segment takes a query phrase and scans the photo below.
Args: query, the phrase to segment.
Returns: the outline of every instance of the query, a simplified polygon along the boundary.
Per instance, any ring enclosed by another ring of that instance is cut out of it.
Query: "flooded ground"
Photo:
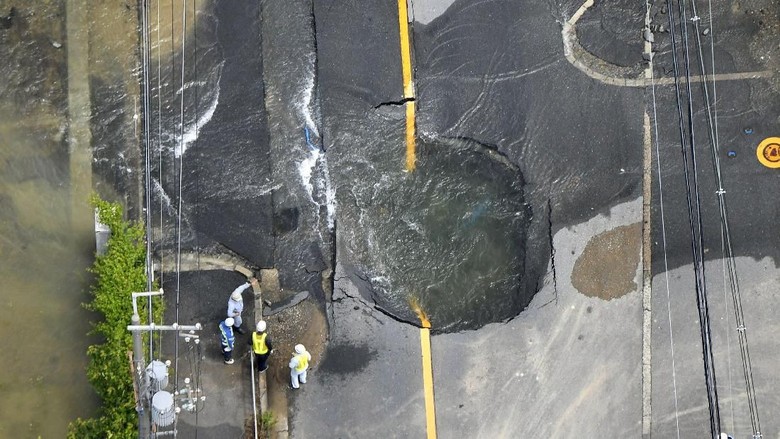
[[[383,309],[404,320],[419,324],[409,302],[418,304],[427,314],[434,329],[447,331],[478,327],[487,322],[499,321],[516,315],[529,303],[533,293],[527,290],[524,268],[526,230],[531,214],[523,195],[523,179],[517,168],[496,153],[467,141],[438,142],[420,142],[419,169],[408,175],[394,163],[392,154],[377,153],[372,167],[352,169],[356,179],[373,183],[355,185],[349,193],[343,195],[343,222],[360,224],[344,242],[344,247],[359,265],[355,270],[366,279],[371,298]],[[531,289],[537,285],[533,279]]]
[[[63,143],[56,141],[58,128],[24,124],[30,121],[10,114],[4,107],[0,135],[3,140],[0,157],[0,276],[2,283],[0,322],[0,341],[4,353],[0,358],[0,390],[4,396],[0,402],[0,437],[63,437],[68,423],[77,417],[89,416],[98,403],[85,375],[87,344],[94,341],[86,337],[91,316],[79,305],[88,298],[86,292],[91,280],[85,269],[91,264],[94,241],[90,223],[78,224],[71,222],[70,190],[67,169],[63,169],[62,151]]]
[[[67,100],[64,6],[47,6],[34,15],[30,9],[9,7],[8,2],[0,2],[0,14],[6,17],[5,26],[0,31],[0,50],[5,61],[0,69],[5,79],[0,87],[0,245],[0,342],[4,354],[0,358],[0,393],[0,437],[30,437],[53,438],[64,437],[68,423],[77,417],[90,416],[99,403],[85,376],[87,344],[94,341],[86,337],[92,316],[79,305],[89,298],[86,293],[91,280],[86,270],[92,261],[94,242],[91,215],[72,215],[74,208],[86,208],[87,193],[73,193],[80,188],[71,185],[68,146]],[[71,204],[81,199],[81,206]]]
[[[90,276],[87,271],[94,258],[94,233],[92,212],[87,200],[93,188],[112,198],[118,188],[132,210],[137,204],[137,190],[132,190],[132,147],[137,151],[133,114],[138,95],[135,68],[137,10],[125,8],[117,10],[73,2],[38,1],[31,3],[2,0],[0,4],[0,74],[4,79],[0,85],[0,302],[0,341],[4,354],[0,360],[0,390],[4,397],[0,403],[0,437],[62,438],[66,433],[68,423],[76,418],[92,416],[100,403],[86,378],[87,346],[98,341],[86,336],[95,317],[80,306],[89,299]],[[93,144],[101,151],[93,161]]]

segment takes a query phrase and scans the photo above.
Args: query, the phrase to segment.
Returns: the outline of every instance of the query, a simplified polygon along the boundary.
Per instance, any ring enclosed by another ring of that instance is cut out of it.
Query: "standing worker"
[[[220,323],[219,328],[220,329],[222,350],[225,364],[233,364],[232,352],[234,348],[235,339],[233,331],[234,319],[229,317]]]
[[[311,357],[310,353],[306,351],[306,349],[303,344],[298,344],[294,347],[295,352],[289,364],[289,368],[291,369],[291,384],[293,389],[299,389],[299,383],[304,384],[306,383],[307,371]]]
[[[242,324],[241,312],[242,313],[244,305],[242,296],[242,292],[258,281],[254,277],[251,280],[239,286],[232,292],[228,302],[227,311],[227,317],[230,317],[234,319],[235,323],[234,330],[240,334],[244,334],[246,332],[241,328]]]
[[[253,333],[249,343],[252,347],[253,352],[257,363],[257,368],[259,372],[264,372],[267,368],[267,361],[273,350],[272,342],[270,336],[265,332],[267,326],[265,321],[261,320],[256,324],[256,332]]]

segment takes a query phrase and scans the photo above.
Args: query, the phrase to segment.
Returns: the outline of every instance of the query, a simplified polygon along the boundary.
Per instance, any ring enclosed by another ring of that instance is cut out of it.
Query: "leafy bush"
[[[147,291],[147,279],[145,268],[146,249],[142,224],[124,221],[122,207],[118,204],[105,201],[93,195],[90,202],[98,210],[100,221],[111,229],[106,254],[97,257],[89,271],[95,275],[95,282],[91,289],[92,300],[83,307],[102,315],[102,320],[93,324],[92,334],[98,335],[102,339],[102,343],[89,346],[87,351],[90,361],[87,371],[87,377],[102,400],[102,406],[95,417],[87,419],[77,419],[69,425],[68,439],[103,438],[136,438],[138,422],[133,389],[133,379],[128,354],[132,349],[132,335],[126,328],[130,323],[133,312],[132,307],[131,293]],[[156,296],[153,306],[155,321],[159,322],[164,311],[162,301]],[[139,312],[143,323],[146,312],[146,301],[139,301]]]

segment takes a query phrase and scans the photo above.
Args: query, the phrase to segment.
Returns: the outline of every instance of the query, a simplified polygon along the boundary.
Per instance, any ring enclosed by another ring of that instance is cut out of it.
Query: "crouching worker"
[[[253,333],[249,343],[252,347],[253,352],[255,356],[257,371],[260,372],[264,372],[267,368],[267,361],[270,355],[273,351],[273,348],[270,336],[266,332],[266,322],[262,320],[256,324],[256,332]]]
[[[233,358],[232,358],[235,340],[234,331],[233,333],[234,318],[228,317],[219,324],[222,350],[225,364],[233,364],[234,362]]]

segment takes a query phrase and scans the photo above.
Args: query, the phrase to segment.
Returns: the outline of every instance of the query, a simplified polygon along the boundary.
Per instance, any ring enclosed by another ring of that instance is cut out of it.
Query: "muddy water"
[[[0,393],[0,437],[63,437],[67,424],[78,416],[87,417],[93,412],[98,402],[85,376],[88,321],[90,316],[79,304],[87,299],[86,292],[90,281],[85,269],[90,265],[93,240],[89,224],[72,224],[69,217],[70,203],[68,180],[58,160],[43,151],[35,136],[10,129],[4,124],[0,132],[4,143],[0,154],[0,217],[0,277],[2,281],[0,304],[0,343],[3,353],[0,357]]]
[[[526,232],[531,213],[524,201],[522,176],[517,169],[487,148],[470,141],[441,142],[419,141],[418,170],[408,176],[402,173],[391,159],[377,156],[370,170],[353,170],[365,174],[363,180],[373,184],[355,185],[350,194],[355,199],[341,202],[343,222],[359,224],[352,233],[346,250],[357,264],[353,268],[365,282],[365,286],[378,306],[400,319],[416,323],[418,318],[411,309],[419,305],[436,331],[453,331],[478,328],[485,324],[513,317],[527,305],[533,295],[528,293],[536,284],[527,280],[523,267]]]
[[[87,299],[91,279],[86,270],[92,263],[94,251],[94,229],[87,199],[95,181],[103,182],[106,189],[117,184],[100,176],[110,175],[125,162],[123,156],[115,151],[105,154],[113,158],[93,162],[91,145],[137,148],[132,121],[134,73],[136,11],[123,7],[116,11],[94,4],[77,14],[68,14],[69,2],[43,0],[28,2],[0,0],[0,97],[0,287],[0,395],[0,438],[64,438],[68,423],[78,417],[90,417],[100,404],[85,375],[87,346],[97,340],[87,338],[90,320],[97,318],[80,307]],[[109,112],[103,95],[111,98],[115,108]],[[93,165],[103,170],[93,182]],[[68,38],[69,26],[80,38]]]
[[[0,86],[0,280],[0,371],[0,437],[63,437],[70,420],[93,414],[98,402],[85,376],[88,322],[91,316],[79,305],[87,299],[86,293],[90,280],[85,270],[91,263],[94,237],[89,215],[72,214],[85,208],[87,193],[74,193],[70,180],[71,167],[68,152],[67,96],[64,5],[42,4],[34,12],[24,7],[12,8],[0,1],[4,27],[0,32],[0,50],[5,61],[0,67],[0,73],[5,79]]]
[[[99,404],[85,376],[88,321],[91,316],[79,305],[88,298],[86,294],[90,279],[85,270],[90,265],[94,238],[88,215],[73,215],[73,200],[81,200],[84,206],[88,193],[72,194],[67,137],[67,105],[64,5],[42,5],[34,12],[24,7],[12,8],[5,2],[0,2],[0,15],[5,16],[0,34],[0,74],[4,79],[0,85],[0,280],[0,380],[0,438],[63,437],[69,422],[79,416],[89,416]]]

